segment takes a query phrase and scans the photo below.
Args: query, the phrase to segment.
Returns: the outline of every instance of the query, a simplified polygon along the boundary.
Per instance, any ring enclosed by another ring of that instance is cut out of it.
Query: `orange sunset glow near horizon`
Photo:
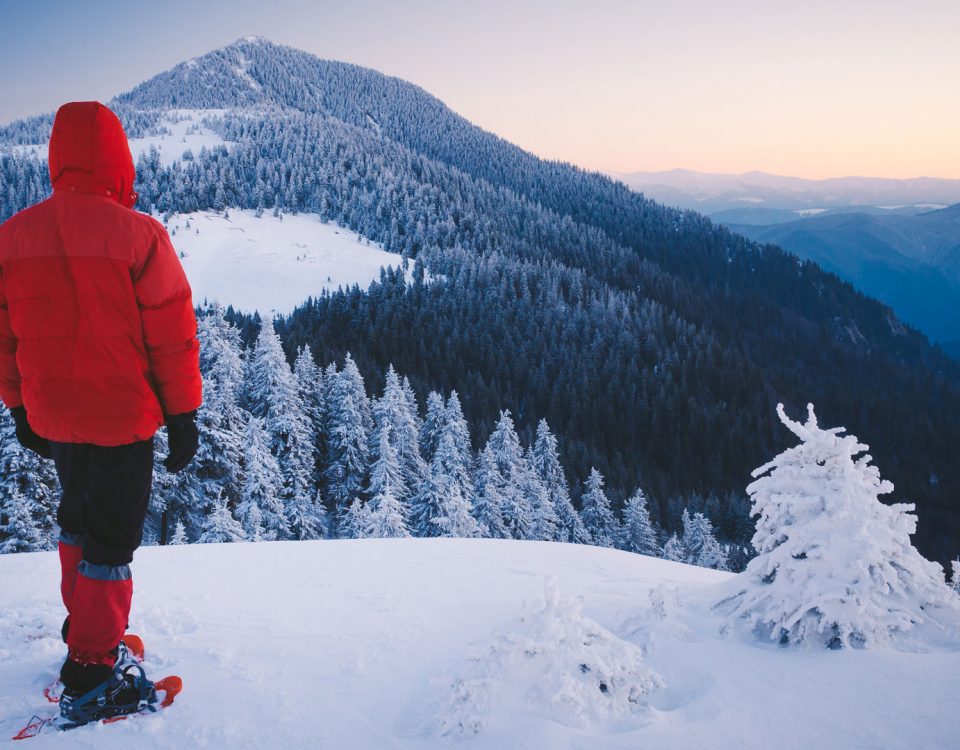
[[[184,23],[151,24],[153,10],[110,2],[82,8],[67,2],[45,2],[10,9],[0,36],[0,64],[14,75],[0,106],[0,122],[52,110],[65,99],[108,98],[171,66],[252,33],[328,58],[360,64],[420,85],[466,118],[538,155],[598,170],[623,173],[683,168],[706,172],[760,171],[811,178],[847,176],[960,178],[960,3],[926,0],[911,3],[857,0],[826,2],[651,2],[541,0],[481,3],[356,0],[350,4],[280,0],[266,6],[252,0],[224,4],[172,0],[163,7],[164,18],[183,17]]]

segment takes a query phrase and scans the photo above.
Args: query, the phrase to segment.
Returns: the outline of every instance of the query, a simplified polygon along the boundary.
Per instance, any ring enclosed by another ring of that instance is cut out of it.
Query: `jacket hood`
[[[56,113],[49,148],[49,170],[51,183],[55,191],[69,191],[105,195],[131,209],[138,197],[133,189],[135,178],[135,170],[126,135],[120,120],[109,108],[98,102],[72,102],[62,106]]]

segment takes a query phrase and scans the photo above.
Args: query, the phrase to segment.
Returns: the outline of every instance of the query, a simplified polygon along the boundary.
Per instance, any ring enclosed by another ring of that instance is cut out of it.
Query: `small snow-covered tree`
[[[360,497],[356,497],[349,506],[338,524],[338,536],[343,539],[353,539],[364,538],[371,526],[370,521],[371,510],[366,502]]]
[[[174,545],[180,545],[187,544],[188,542],[185,528],[181,520],[178,519],[176,523],[170,539],[169,544]]]
[[[595,545],[606,547],[614,547],[619,534],[618,522],[612,511],[609,501],[603,489],[604,480],[600,472],[593,468],[585,484],[584,492],[581,499],[581,518]]]
[[[530,539],[534,513],[530,500],[526,493],[523,480],[525,472],[529,471],[529,465],[524,455],[522,447],[509,411],[503,411],[497,424],[490,436],[486,446],[491,452],[502,482],[499,488],[501,497],[500,507],[501,515],[508,538],[521,539]]]
[[[220,492],[212,501],[212,508],[203,525],[203,531],[198,540],[199,543],[231,543],[245,540],[245,534],[241,525],[232,515],[227,507],[224,495]]]
[[[368,466],[368,439],[372,418],[362,379],[352,359],[348,353],[343,371],[332,373],[328,391],[327,418],[328,432],[327,437],[328,457],[325,475],[328,497],[333,501],[338,525],[348,512],[354,501],[361,495]],[[338,529],[338,535],[343,538],[344,534]]]
[[[0,553],[5,554],[10,553],[39,551],[45,548],[45,541],[33,516],[31,505],[23,495],[16,488],[7,497],[4,505],[0,510],[7,521],[0,529],[3,533],[3,540],[0,544]]]
[[[721,570],[727,570],[727,556],[723,549],[714,536],[711,522],[703,513],[697,512],[691,517],[685,508],[682,519],[683,525],[683,534],[682,543],[685,556],[685,560],[688,564]]]
[[[686,557],[683,544],[676,534],[672,534],[666,543],[663,548],[660,556],[664,559],[676,562],[685,562]]]
[[[475,481],[475,495],[473,505],[473,514],[478,524],[482,536],[489,538],[506,538],[510,535],[504,524],[502,511],[503,495],[501,491],[503,479],[500,474],[491,447],[487,446],[481,454]]]
[[[241,498],[237,508],[237,514],[248,537],[255,541],[262,539],[273,540],[290,538],[290,531],[282,500],[282,479],[278,463],[267,445],[268,438],[261,418],[251,416],[245,434],[245,455]]]
[[[431,463],[439,440],[439,436],[446,418],[446,407],[442,394],[432,391],[427,395],[426,410],[426,416],[420,427],[420,443],[422,455],[427,463]]]
[[[733,617],[746,619],[757,633],[785,644],[818,643],[833,647],[878,645],[926,620],[929,609],[958,606],[957,597],[946,587],[941,566],[922,557],[909,541],[917,526],[912,504],[884,505],[878,497],[893,491],[892,483],[882,480],[869,455],[858,455],[869,449],[842,428],[821,429],[810,404],[806,424],[788,419],[781,404],[776,408],[782,423],[802,441],[752,473],[756,480],[747,488],[758,520],[753,542],[757,555],[731,583],[732,591],[718,606],[728,607]]]
[[[419,434],[419,423],[416,412],[415,399],[411,402],[411,394],[406,391],[394,369],[390,366],[387,373],[384,395],[375,401],[373,408],[374,429],[370,436],[370,464],[376,464],[381,444],[381,433],[387,432],[392,453],[395,457],[396,471],[390,477],[391,490],[396,497],[405,502],[414,494],[426,475],[427,466],[420,453]]]
[[[452,423],[444,419],[439,431],[437,443],[427,477],[414,503],[413,513],[417,536],[477,537],[481,535],[481,529],[471,513],[472,482],[468,467],[463,466],[464,456],[460,446],[456,444],[457,430],[452,428]]]
[[[400,467],[391,440],[391,431],[389,423],[378,428],[379,444],[374,452],[375,456],[371,467],[368,493],[370,497],[369,506],[370,511],[364,536],[377,537],[405,537],[410,535],[407,520],[407,509],[394,492],[394,486],[403,486]]]
[[[244,429],[247,415],[240,405],[244,381],[244,374],[239,331],[225,320],[222,309],[216,304],[199,318],[198,335],[200,342],[200,362],[203,379],[203,402],[198,412],[197,423],[200,436],[198,452],[189,469],[196,474],[203,497],[213,497],[221,487],[229,501],[236,501],[240,492],[240,469]]]
[[[555,541],[559,538],[560,520],[557,514],[549,492],[545,484],[534,467],[532,451],[528,451],[521,466],[521,470],[516,480],[518,490],[527,500],[531,509],[531,521],[527,539],[549,541]]]
[[[404,506],[394,495],[391,487],[388,482],[370,501],[371,509],[367,516],[364,536],[374,538],[409,537],[410,533],[406,519]]]
[[[645,495],[639,487],[634,494],[627,500],[624,510],[624,520],[622,538],[622,546],[625,550],[644,555],[659,556],[660,548],[657,532],[651,520]]]
[[[552,503],[559,523],[556,537],[558,541],[589,544],[591,539],[579,515],[573,506],[566,477],[560,462],[557,439],[551,432],[546,420],[541,420],[538,425],[536,437],[531,456],[532,465],[542,480]]]

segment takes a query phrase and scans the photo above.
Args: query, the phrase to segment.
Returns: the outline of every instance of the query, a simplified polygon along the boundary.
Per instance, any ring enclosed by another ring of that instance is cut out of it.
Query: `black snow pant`
[[[65,537],[70,537],[82,547],[83,560],[94,565],[117,566],[127,565],[132,561],[133,553],[141,544],[143,527],[151,491],[153,463],[153,438],[121,446],[106,447],[94,445],[51,442],[51,449],[62,489],[62,496],[57,515],[57,521]]]
[[[51,442],[52,454],[61,483],[62,495],[57,517],[62,532],[58,546],[61,564],[61,593],[68,616],[63,629],[69,652],[60,674],[65,688],[78,695],[90,690],[110,677],[117,657],[117,649],[127,627],[133,590],[132,574],[129,565],[140,542],[151,491],[153,460],[153,438],[117,447]]]

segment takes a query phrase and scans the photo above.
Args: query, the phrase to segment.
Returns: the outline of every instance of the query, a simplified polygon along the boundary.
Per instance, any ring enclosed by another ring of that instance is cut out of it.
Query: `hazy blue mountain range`
[[[814,180],[769,174],[757,171],[740,174],[718,174],[676,169],[658,172],[617,173],[613,176],[649,197],[669,205],[697,210],[712,216],[722,211],[738,210],[742,212],[739,219],[726,216],[724,220],[742,223],[772,223],[768,209],[779,209],[785,211],[871,209],[882,211],[909,212],[926,211],[960,202],[960,179],[946,179],[922,177],[910,179],[847,177]]]
[[[291,360],[298,345],[309,345],[318,363],[339,360],[350,350],[367,383],[380,392],[388,362],[407,375],[422,403],[429,390],[458,391],[477,447],[486,441],[504,408],[512,411],[522,442],[529,444],[541,417],[552,426],[576,493],[593,466],[602,472],[616,504],[640,486],[649,494],[655,520],[670,532],[677,530],[683,507],[708,513],[725,539],[748,540],[751,526],[743,491],[752,471],[789,442],[773,410],[780,400],[796,411],[812,400],[823,424],[842,424],[869,443],[878,466],[897,486],[896,498],[916,501],[921,522],[917,542],[930,556],[945,560],[958,552],[960,482],[960,367],[880,303],[818,265],[719,226],[700,213],[666,207],[603,175],[538,158],[463,119],[421,88],[358,66],[322,59],[252,37],[178,65],[111,102],[135,136],[150,136],[172,109],[193,111],[224,143],[170,162],[148,153],[137,164],[141,207],[165,216],[188,211],[242,208],[282,213],[310,212],[340,224],[412,260],[414,281],[389,273],[372,286],[319,295],[276,323]],[[43,144],[52,119],[46,114],[0,128],[0,220],[48,193],[46,164],[31,144]],[[261,324],[257,317],[233,314],[248,342]]]
[[[817,216],[770,226],[739,225],[732,228],[760,242],[775,244],[811,260],[849,280],[859,289],[889,304],[901,319],[917,327],[948,348],[960,340],[960,204],[948,208],[911,216],[853,213]]]

